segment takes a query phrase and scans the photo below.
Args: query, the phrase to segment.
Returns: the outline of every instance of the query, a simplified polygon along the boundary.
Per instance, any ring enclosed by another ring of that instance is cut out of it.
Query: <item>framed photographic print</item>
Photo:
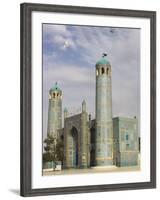
[[[21,196],[28,196],[79,193],[151,188],[156,188],[156,12],[152,11],[130,10],[102,8],[23,3],[21,7]]]

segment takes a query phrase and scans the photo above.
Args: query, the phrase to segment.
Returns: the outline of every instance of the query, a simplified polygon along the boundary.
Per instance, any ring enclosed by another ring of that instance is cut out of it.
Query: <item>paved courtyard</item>
[[[120,167],[113,166],[109,167],[96,167],[84,169],[64,169],[60,171],[47,171],[43,170],[43,175],[62,175],[77,174],[94,173],[101,173],[118,172],[125,172],[134,171],[138,171],[140,170],[140,166],[124,167]]]

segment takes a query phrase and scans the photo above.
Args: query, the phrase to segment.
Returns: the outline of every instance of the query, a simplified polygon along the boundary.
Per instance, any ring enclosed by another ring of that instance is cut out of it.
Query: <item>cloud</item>
[[[71,35],[70,31],[68,31],[66,26],[64,25],[49,24],[43,24],[43,34],[48,35],[52,38],[55,36],[53,35],[60,35],[58,34],[65,36],[69,36]]]
[[[43,75],[43,109],[44,117],[43,115],[44,123],[44,127],[43,131],[46,132],[47,125],[47,121],[48,103],[48,96],[49,90],[55,83],[57,81],[63,93],[63,108],[67,107],[70,113],[74,113],[81,110],[81,104],[84,98],[86,100],[87,104],[87,108],[88,112],[93,114],[92,115],[94,116],[94,104],[95,94],[95,70],[92,69],[94,68],[87,68],[79,66],[66,65],[62,64],[56,65],[56,63],[50,63],[48,62],[47,70],[44,70]]]
[[[43,112],[45,113],[44,122],[44,132],[45,132],[47,124],[48,100],[48,92],[51,86],[57,81],[64,93],[63,102],[63,106],[68,107],[69,110],[75,110],[79,108],[83,99],[86,99],[88,111],[94,116],[95,112],[95,63],[105,51],[108,55],[107,58],[110,62],[112,66],[112,88],[113,116],[132,116],[136,115],[139,116],[140,92],[140,29],[112,28],[112,32],[110,27],[91,27],[83,26],[51,25],[45,24],[43,28],[43,90],[43,103],[44,101]],[[69,47],[63,48],[65,41],[68,41]]]
[[[43,27],[43,38],[44,42],[52,46],[52,45],[59,49],[64,50],[63,46],[64,46],[65,41],[68,41],[70,48],[71,48],[75,49],[75,45],[73,39],[72,41],[72,36],[71,32],[67,29],[67,26],[63,25],[46,24],[44,24]]]
[[[93,70],[89,68],[85,68],[80,66],[76,66],[60,64],[57,67],[56,63],[53,63],[49,68],[48,70],[44,72],[44,80],[49,79],[47,80],[52,80],[53,83],[55,79],[56,80],[60,82],[60,83],[73,82],[76,84],[77,81],[80,84],[89,83],[91,82],[92,84],[93,80],[91,74],[93,75]]]

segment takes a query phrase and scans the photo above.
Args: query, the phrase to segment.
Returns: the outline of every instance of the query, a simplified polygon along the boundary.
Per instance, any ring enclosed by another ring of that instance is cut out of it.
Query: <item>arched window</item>
[[[109,68],[107,68],[107,75],[109,75]]]
[[[104,74],[105,73],[105,69],[103,67],[102,69],[102,74]]]
[[[55,98],[55,93],[53,93],[53,98]]]
[[[129,140],[129,135],[127,133],[126,138],[126,140]]]

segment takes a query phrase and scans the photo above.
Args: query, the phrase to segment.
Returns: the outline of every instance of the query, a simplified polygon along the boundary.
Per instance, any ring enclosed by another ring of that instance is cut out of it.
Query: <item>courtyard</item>
[[[54,175],[66,175],[75,174],[96,173],[102,173],[119,172],[125,172],[140,171],[140,166],[121,167],[111,166],[107,166],[109,167],[95,167],[84,169],[65,169],[57,171],[53,171],[52,169],[48,170],[43,170],[43,174],[44,176],[47,175],[47,176]]]

